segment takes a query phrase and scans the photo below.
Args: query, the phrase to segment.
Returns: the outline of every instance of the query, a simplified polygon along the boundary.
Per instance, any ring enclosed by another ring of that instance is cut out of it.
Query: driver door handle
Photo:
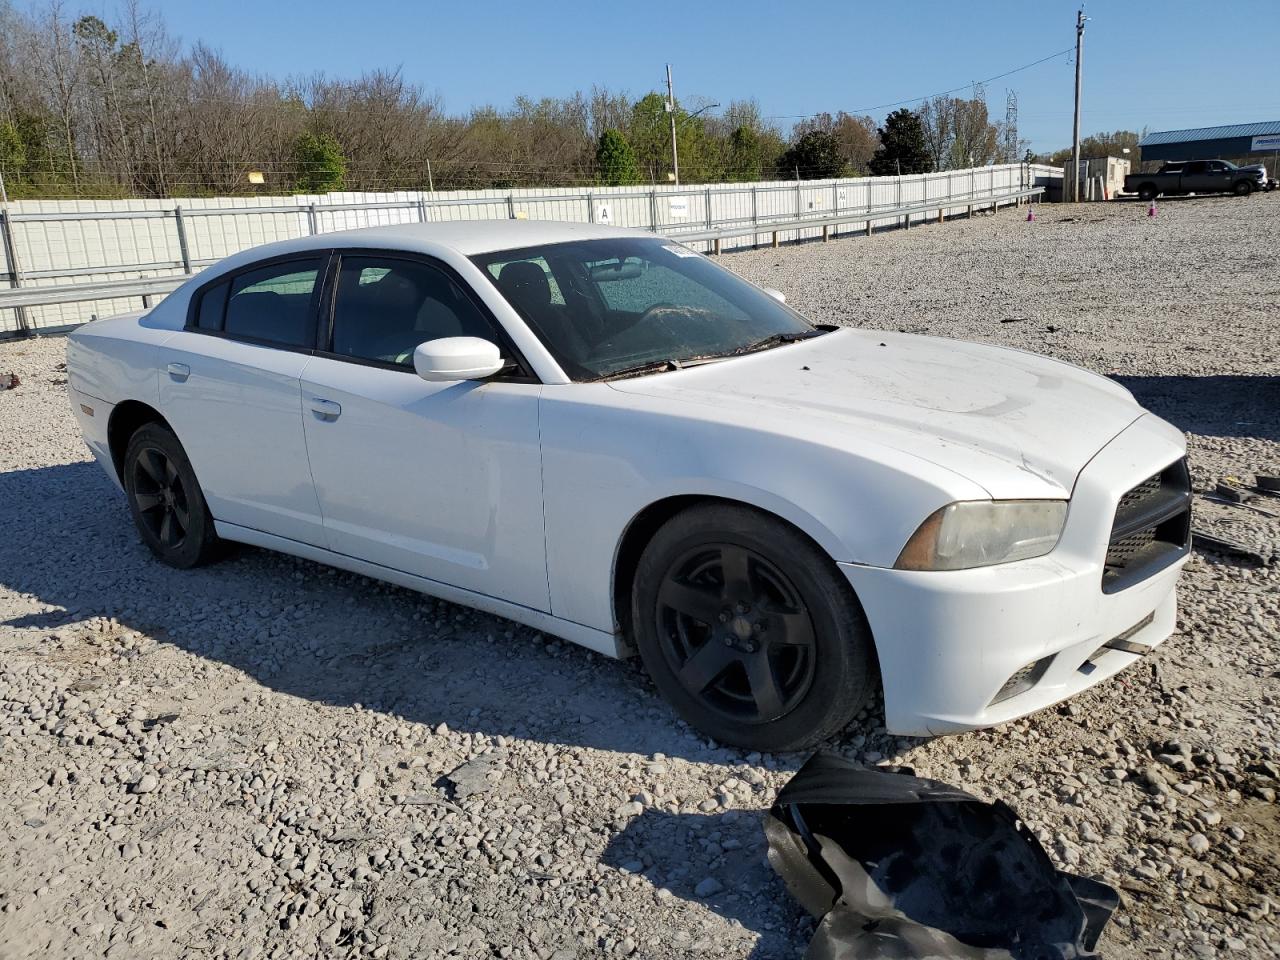
[[[341,405],[334,401],[316,397],[311,397],[310,402],[311,409],[318,419],[328,422],[334,421],[341,415],[342,409]]]
[[[187,364],[175,362],[168,362],[166,369],[168,374],[174,381],[183,382],[187,380],[190,374],[190,368]]]

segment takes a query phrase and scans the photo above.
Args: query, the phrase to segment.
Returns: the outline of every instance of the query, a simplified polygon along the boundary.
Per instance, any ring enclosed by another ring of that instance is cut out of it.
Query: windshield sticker
[[[682,245],[670,242],[663,245],[665,249],[682,258],[697,257],[701,255],[693,251]]]

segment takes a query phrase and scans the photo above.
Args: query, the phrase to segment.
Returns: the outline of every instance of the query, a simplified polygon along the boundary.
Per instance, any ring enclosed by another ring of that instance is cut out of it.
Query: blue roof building
[[[1139,143],[1143,161],[1162,160],[1231,159],[1252,156],[1271,156],[1280,151],[1280,120],[1274,121],[1148,133]]]

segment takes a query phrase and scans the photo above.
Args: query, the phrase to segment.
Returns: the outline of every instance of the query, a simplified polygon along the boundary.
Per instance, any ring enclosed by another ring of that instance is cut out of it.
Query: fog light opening
[[[1031,689],[1040,681],[1048,669],[1054,658],[1052,655],[1028,663],[1013,674],[990,702],[988,706],[994,705],[1012,698]]]

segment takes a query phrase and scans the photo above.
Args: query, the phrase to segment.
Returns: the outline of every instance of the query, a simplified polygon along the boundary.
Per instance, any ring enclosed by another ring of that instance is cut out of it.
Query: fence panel
[[[338,193],[321,196],[206,198],[163,200],[35,200],[10,202],[0,228],[8,233],[0,247],[0,289],[20,285],[25,288],[186,275],[236,252],[265,243],[338,230],[403,223],[521,218],[603,223],[652,230],[671,236],[757,229],[716,241],[724,251],[780,240],[808,239],[921,222],[936,214],[936,209],[897,215],[886,212],[905,205],[956,201],[943,209],[948,215],[967,209],[998,192],[1039,185],[1062,174],[1058,168],[1013,164],[914,176],[723,184],[378,193]],[[26,328],[37,330],[72,325],[100,315],[141,308],[139,297],[24,307]],[[0,338],[23,331],[18,308],[0,308]],[[825,227],[820,220],[852,213],[866,218]],[[817,221],[812,227],[794,224],[807,218]],[[792,223],[780,231],[771,225]]]

